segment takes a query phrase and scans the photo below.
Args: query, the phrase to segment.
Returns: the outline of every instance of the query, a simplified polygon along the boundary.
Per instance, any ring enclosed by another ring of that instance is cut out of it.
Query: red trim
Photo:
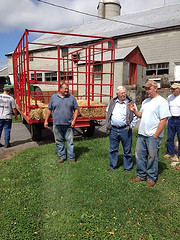
[[[129,85],[133,85],[137,83],[137,64],[131,63],[130,62],[129,73]]]
[[[146,67],[147,65],[147,64],[139,48],[140,47],[137,47],[133,50],[135,51],[133,51],[127,56],[126,57],[124,60],[129,62],[132,63]]]

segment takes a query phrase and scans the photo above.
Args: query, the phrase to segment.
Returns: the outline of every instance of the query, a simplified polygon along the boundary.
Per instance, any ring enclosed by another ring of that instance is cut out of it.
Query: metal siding
[[[97,36],[103,36],[110,37],[121,36],[134,33],[139,33],[144,31],[153,30],[175,26],[180,26],[180,4],[174,4],[176,5],[171,5],[159,8],[152,9],[134,13],[111,18],[112,19],[120,22],[113,22],[105,19],[101,20],[98,20],[80,25],[70,27],[58,30],[58,31],[68,33],[85,34]],[[80,43],[95,40],[93,37],[89,39],[76,36],[71,37],[67,36],[48,36],[45,34],[35,41],[40,41],[46,43],[50,43],[63,45],[67,45],[75,43]],[[140,26],[133,25],[122,23],[123,22],[127,22],[129,23],[143,25],[142,27]]]

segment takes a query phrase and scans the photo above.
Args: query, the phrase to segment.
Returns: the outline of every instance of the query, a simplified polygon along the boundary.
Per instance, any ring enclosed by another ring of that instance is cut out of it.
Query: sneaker
[[[151,180],[147,180],[147,184],[146,185],[150,187],[152,187],[157,183]]]
[[[9,145],[5,145],[5,148],[7,148],[11,147],[11,144],[7,144]]]
[[[131,180],[134,182],[145,181],[145,180],[138,177],[135,178]]]
[[[173,167],[177,167],[175,166],[179,165],[179,162],[171,162],[171,164],[169,164]]]
[[[165,157],[163,158],[168,158],[169,159],[175,155],[171,155],[167,154],[163,156]]]
[[[60,164],[64,162],[66,160],[64,159],[60,159],[56,162]]]
[[[179,161],[179,157],[176,155],[175,155],[170,158],[173,162],[178,162]]]
[[[70,160],[72,163],[75,163],[76,161],[77,160],[74,159]]]
[[[0,142],[0,147],[2,147],[3,146]]]

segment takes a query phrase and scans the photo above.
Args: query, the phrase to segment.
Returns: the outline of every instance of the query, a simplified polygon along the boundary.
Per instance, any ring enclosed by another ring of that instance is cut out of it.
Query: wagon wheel
[[[94,135],[95,129],[95,122],[91,120],[90,122],[90,126],[86,128],[83,128],[83,133],[85,137],[90,137]]]
[[[33,141],[40,141],[41,140],[42,132],[42,124],[40,123],[32,123],[30,126],[30,131],[31,137]]]
[[[37,100],[42,101],[40,102],[44,102],[43,92],[42,91],[39,87],[35,87],[35,92],[33,93],[37,96]]]
[[[21,114],[21,120],[23,124],[27,124],[27,122],[23,116]]]

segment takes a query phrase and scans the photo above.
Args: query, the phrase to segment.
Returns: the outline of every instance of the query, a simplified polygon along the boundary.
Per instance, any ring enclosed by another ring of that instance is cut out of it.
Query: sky
[[[98,19],[97,17],[91,17],[86,15],[80,14],[66,10],[62,8],[49,5],[37,0],[0,0],[0,70],[7,66],[7,59],[5,55],[6,54],[14,51],[25,29],[41,30],[48,31],[59,30],[63,28],[77,25],[85,23],[85,22],[94,21]],[[121,8],[121,15],[153,8],[180,3],[180,0],[120,0]],[[100,0],[44,0],[44,1],[65,7],[92,14],[97,16],[98,14],[97,7]]]

